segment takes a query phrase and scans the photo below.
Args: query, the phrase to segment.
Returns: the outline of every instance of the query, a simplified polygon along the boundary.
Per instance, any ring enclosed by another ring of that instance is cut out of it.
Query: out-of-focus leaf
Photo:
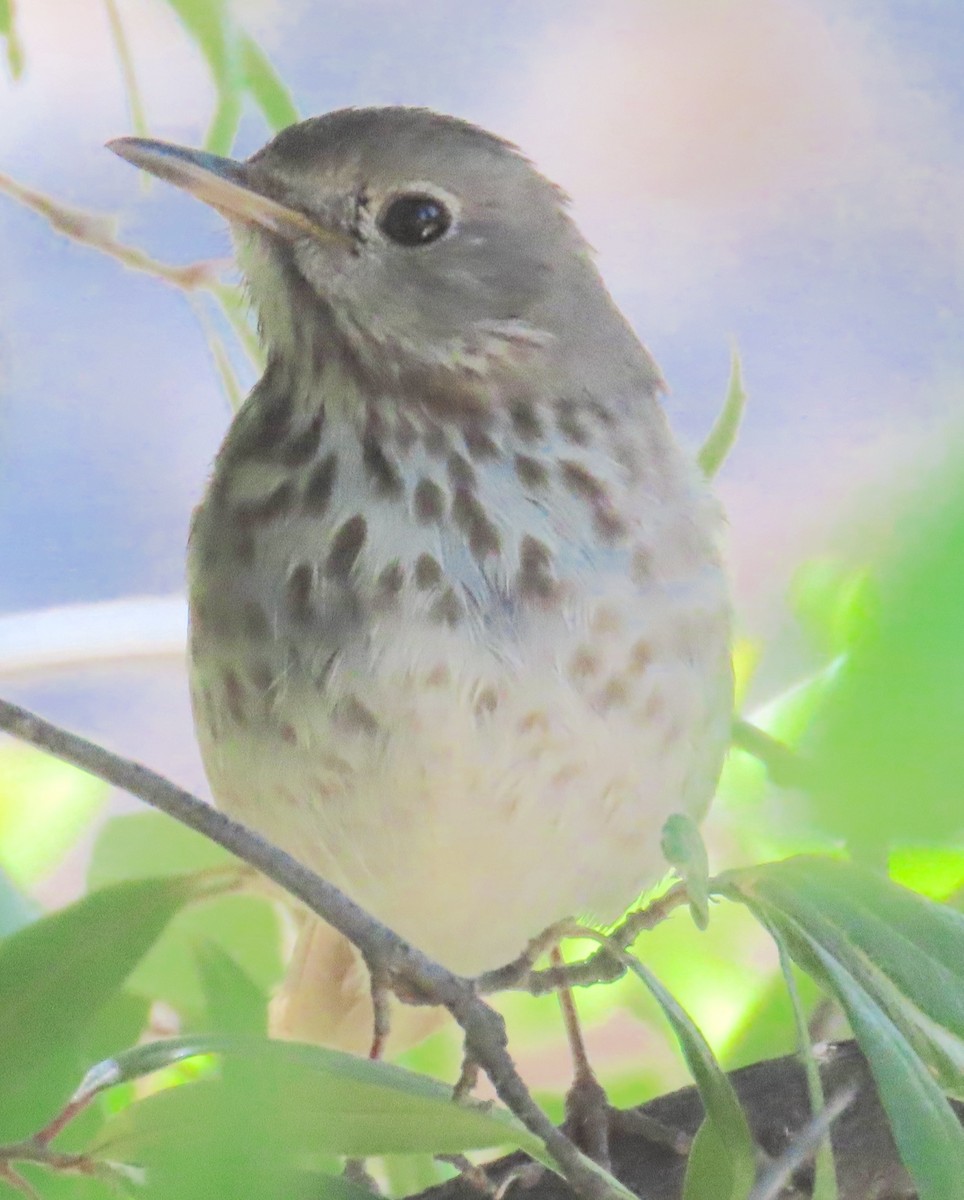
[[[0,749],[0,864],[19,885],[28,886],[53,867],[73,844],[104,803],[108,790],[107,785],[90,775],[27,746],[12,744]]]
[[[866,568],[857,568],[833,559],[821,558],[808,561],[797,570],[790,587],[790,602],[796,616],[819,650],[831,656],[843,654],[861,631],[874,609],[873,584]]]
[[[876,603],[867,615],[804,746],[820,780],[810,807],[823,828],[845,838],[855,854],[884,862],[886,849],[896,843],[945,844],[964,835],[964,669],[964,472],[959,461],[954,472],[929,484],[925,512],[911,516],[895,534],[896,549],[889,562],[875,572]]]
[[[738,637],[735,641],[732,652],[734,680],[734,705],[736,710],[740,711],[760,660],[762,649],[760,643],[744,637]]]
[[[734,348],[731,357],[731,369],[727,392],[722,409],[697,455],[698,464],[705,475],[710,478],[716,475],[735,443],[746,405],[746,395],[743,384],[740,356]]]
[[[15,80],[21,76],[23,70],[24,60],[23,51],[16,26],[14,0],[0,0],[0,39],[5,40],[7,62],[11,77]]]
[[[964,1177],[964,1133],[940,1087],[959,1093],[964,1089],[964,917],[943,906],[936,905],[868,871],[839,861],[804,857],[728,874],[717,881],[725,893],[750,905],[768,926],[775,927],[797,963],[838,997],[872,1069],[901,1154],[923,1200],[945,1200]]]
[[[266,992],[279,982],[282,973],[281,937],[277,913],[272,903],[265,898],[251,895],[227,895],[208,899],[202,904],[192,906],[177,915],[165,933],[132,974],[129,983],[130,989],[172,1005],[189,1025],[196,1024],[204,1011],[206,999],[195,952],[202,945],[216,945],[234,959],[259,988]]]
[[[797,1042],[793,1006],[782,974],[774,974],[744,1013],[719,1052],[721,1061],[726,1070],[733,1070],[765,1059],[793,1053]],[[800,975],[795,982],[806,1011],[810,1010],[822,994],[816,984],[806,975]]]
[[[546,1162],[543,1145],[506,1110],[474,1104],[454,1104],[450,1087],[392,1065],[305,1044],[255,1039],[199,1036],[160,1043],[151,1057],[143,1046],[116,1059],[124,1078],[131,1078],[132,1064],[160,1065],[159,1053],[172,1057],[183,1051],[220,1054],[224,1065],[223,1077],[172,1089],[147,1098],[108,1124],[102,1136],[100,1154],[124,1160],[150,1162],[159,1146],[171,1140],[192,1143],[199,1149],[208,1117],[215,1123],[237,1103],[239,1091],[259,1100],[265,1128],[287,1148],[287,1161],[308,1160],[318,1152],[356,1157],[392,1153],[455,1153],[468,1149],[515,1146]],[[209,1114],[199,1122],[198,1113]]]
[[[8,936],[0,945],[0,1128],[0,1138],[10,1140],[28,1134],[53,1115],[77,1072],[77,1045],[103,1006],[117,993],[135,965],[157,939],[174,913],[195,894],[189,881],[171,879],[134,881],[99,891]]]
[[[964,892],[964,849],[937,847],[906,847],[894,851],[890,856],[889,873],[893,880],[916,892],[938,901],[948,901]]]
[[[238,861],[223,848],[161,812],[139,812],[115,817],[104,824],[93,847],[87,875],[87,885],[92,890],[122,881],[180,875],[229,865]]]
[[[694,1139],[687,1161],[682,1200],[746,1200],[752,1185],[752,1179],[740,1187],[735,1180],[731,1155],[716,1125],[706,1118],[701,1124]]]
[[[246,85],[252,97],[258,105],[271,128],[276,131],[299,121],[299,114],[289,90],[260,48],[249,35],[243,34],[241,40],[242,68]]]
[[[105,0],[105,4],[116,56],[121,69],[131,122],[131,131],[138,136],[147,137],[148,131],[142,98],[128,42],[116,0]]]
[[[38,909],[15,885],[4,870],[0,867],[0,939],[28,924],[38,916]]]
[[[250,1034],[267,1036],[268,1028],[267,1012],[268,996],[224,949],[216,943],[206,942],[197,949],[196,956],[200,980],[205,997],[205,1027],[215,1032],[229,1034]]]
[[[267,992],[281,978],[281,937],[275,905],[263,896],[238,894],[215,896],[178,914],[163,937],[137,967],[128,984],[131,990],[169,1003],[191,1024],[203,1013],[206,997],[198,971],[196,951],[200,945],[215,945],[228,954],[262,991]],[[175,875],[227,867],[237,862],[227,851],[161,813],[138,813],[118,817],[105,824],[93,850],[87,879],[90,887],[152,875]]]
[[[820,1124],[820,1114],[826,1114],[826,1105],[822,1082],[811,1042],[807,1017],[790,954],[779,933],[772,930],[779,949],[782,976],[792,1005],[797,1037],[797,1051],[805,1066],[811,1109],[810,1128],[812,1134]],[[829,1134],[830,1122],[825,1123],[828,1136],[821,1138],[814,1152],[814,1180],[811,1200],[838,1200],[838,1192],[835,1165]],[[785,1182],[791,1175],[788,1169]]]
[[[743,1200],[752,1186],[755,1174],[752,1140],[745,1115],[730,1081],[720,1067],[703,1035],[676,1000],[653,974],[635,958],[627,955],[625,963],[648,987],[673,1029],[706,1111],[705,1125],[713,1126],[713,1133],[704,1135],[706,1150],[701,1152],[696,1168],[702,1177],[704,1160],[717,1161],[717,1152],[721,1151],[726,1160],[725,1169],[719,1166],[719,1172],[728,1189],[713,1194],[730,1200]],[[687,1185],[687,1198],[699,1195]]]
[[[167,0],[207,62],[217,94],[216,110],[205,139],[205,149],[218,154],[229,154],[240,117],[244,85],[240,32],[226,0]]]
[[[206,59],[217,93],[216,109],[205,138],[205,148],[220,155],[229,153],[239,124],[244,94],[249,93],[271,127],[276,130],[297,121],[298,114],[288,90],[260,48],[243,30],[235,20],[230,6],[223,0],[167,0]]]

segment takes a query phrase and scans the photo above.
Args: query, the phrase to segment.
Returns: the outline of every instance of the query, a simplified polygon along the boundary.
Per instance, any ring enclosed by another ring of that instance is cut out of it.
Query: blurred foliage
[[[18,79],[22,73],[24,64],[23,51],[16,25],[14,0],[0,0],[0,38],[5,42],[7,67],[13,79]]]
[[[777,786],[762,759],[734,747],[705,833],[710,848],[731,870],[708,879],[704,847],[693,827],[678,823],[667,830],[667,857],[689,877],[697,901],[642,937],[631,971],[614,985],[579,992],[580,1012],[591,1029],[645,1029],[646,1053],[606,1077],[614,1103],[636,1103],[682,1082],[685,1064],[701,1089],[707,1114],[688,1167],[687,1197],[746,1200],[753,1171],[746,1124],[722,1070],[808,1047],[804,1024],[829,996],[868,1056],[904,1159],[924,1200],[948,1200],[964,1175],[963,1137],[943,1093],[964,1095],[964,846],[961,839],[964,729],[964,451],[943,478],[929,479],[914,510],[905,512],[883,562],[822,559],[800,564],[788,602],[812,655],[810,673],[750,714],[755,725],[798,756],[801,787]],[[459,1045],[451,1029],[404,1053],[405,1068],[266,1039],[269,998],[281,975],[285,936],[274,898],[219,849],[156,812],[117,817],[101,825],[90,858],[85,896],[47,916],[27,891],[48,877],[99,816],[106,792],[100,782],[18,746],[4,746],[0,761],[0,1142],[10,1143],[48,1126],[57,1149],[84,1153],[89,1175],[66,1174],[31,1162],[16,1167],[42,1197],[105,1197],[136,1179],[138,1194],[185,1199],[215,1196],[364,1198],[365,1190],[339,1176],[345,1155],[381,1155],[373,1168],[393,1196],[417,1190],[452,1173],[430,1154],[519,1145],[540,1156],[541,1150],[505,1111],[453,1106],[449,1086],[458,1069]],[[290,93],[225,0],[155,0],[169,5],[210,70],[217,97],[204,144],[228,153],[247,101],[274,130],[298,118]],[[513,1048],[558,1043],[555,999],[508,995],[497,1001],[509,1022]],[[726,401],[699,457],[707,475],[718,471],[737,434],[746,403],[739,360],[734,353]],[[105,1],[135,131],[149,131],[120,5]],[[261,354],[235,288],[206,283],[243,352],[257,365]],[[223,335],[198,306],[222,385],[236,406],[242,391]],[[14,79],[25,61],[12,0],[0,0],[0,35]],[[734,651],[740,705],[768,648],[741,639]],[[824,1150],[820,1200],[836,1193]],[[588,941],[566,945],[570,959],[595,949]],[[547,1096],[548,1111],[561,1116],[560,1097]]]
[[[101,809],[108,792],[106,784],[76,769],[68,767],[29,747],[9,744],[0,751],[0,865],[12,880],[24,887],[34,884],[57,863]]]

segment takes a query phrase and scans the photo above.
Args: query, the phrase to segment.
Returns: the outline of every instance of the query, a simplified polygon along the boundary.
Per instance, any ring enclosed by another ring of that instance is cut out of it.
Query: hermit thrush
[[[468,975],[510,961],[543,929],[569,916],[611,921],[661,874],[660,829],[677,810],[699,819],[710,800],[728,737],[731,698],[728,604],[717,544],[720,516],[715,502],[672,436],[658,402],[661,374],[611,300],[561,195],[512,145],[465,122],[416,108],[343,110],[289,127],[245,163],[137,138],[111,143],[121,156],[205,199],[229,219],[267,353],[267,368],[229,429],[190,538],[191,682],[197,733],[218,804],[304,861],[445,966]],[[316,934],[304,934],[299,973]]]

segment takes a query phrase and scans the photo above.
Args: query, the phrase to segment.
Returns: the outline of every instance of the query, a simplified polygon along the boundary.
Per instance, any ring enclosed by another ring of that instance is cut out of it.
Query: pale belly
[[[280,639],[254,657],[236,644],[209,648],[192,662],[192,684],[200,745],[218,805],[301,859],[406,938],[453,970],[471,974],[506,963],[547,926],[570,916],[612,921],[665,872],[659,837],[667,816],[682,810],[699,817],[709,801],[728,738],[730,699],[727,613],[721,580],[711,571],[707,581],[642,603],[638,590],[595,600],[543,624],[506,654],[478,639],[398,614],[373,628],[363,655],[336,661],[328,669]]]

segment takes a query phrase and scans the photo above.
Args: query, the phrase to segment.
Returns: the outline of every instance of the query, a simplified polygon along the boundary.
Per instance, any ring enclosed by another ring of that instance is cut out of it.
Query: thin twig
[[[127,267],[149,274],[186,291],[201,289],[216,292],[220,276],[230,263],[220,260],[205,260],[182,266],[171,265],[155,259],[138,248],[119,241],[115,235],[116,223],[114,218],[66,205],[36,190],[21,184],[0,172],[0,191],[44,217],[52,227],[72,240],[94,248],[121,262]]]
[[[764,764],[771,779],[777,785],[789,788],[806,788],[812,785],[812,773],[807,762],[787,745],[745,719],[739,718],[733,722],[732,735],[733,744],[756,758]]]
[[[376,963],[390,978],[400,980],[406,989],[432,997],[438,1005],[446,1007],[464,1032],[466,1053],[478,1061],[491,1080],[500,1099],[544,1145],[574,1189],[587,1200],[624,1200],[625,1192],[618,1183],[588,1161],[534,1101],[508,1053],[504,1019],[480,999],[471,980],[453,974],[417,950],[351,900],[348,896],[280,849],[151,770],[65,730],[16,705],[0,699],[0,728],[27,742],[126,791],[214,841],[268,876],[352,942],[369,963]]]
[[[477,992],[486,995],[507,990],[522,990],[536,996],[573,987],[584,987],[613,982],[623,977],[627,969],[618,952],[628,949],[642,932],[653,929],[689,900],[685,885],[678,882],[657,898],[640,908],[630,912],[608,933],[606,944],[582,961],[562,966],[554,966],[538,971],[533,970],[534,963],[549,946],[566,937],[596,937],[598,932],[572,922],[560,922],[535,939],[518,959],[505,966],[478,976],[475,981]]]

